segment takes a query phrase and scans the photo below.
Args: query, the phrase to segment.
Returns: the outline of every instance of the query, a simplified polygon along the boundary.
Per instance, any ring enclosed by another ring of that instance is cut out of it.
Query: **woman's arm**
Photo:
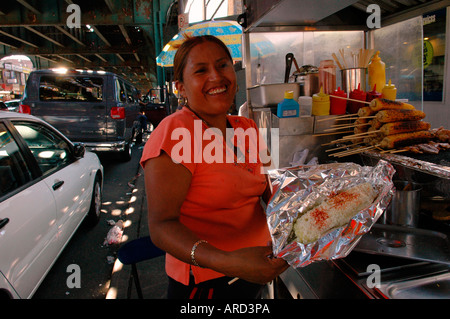
[[[166,153],[162,153],[159,157],[148,160],[145,164],[145,181],[148,204],[148,213],[149,227],[153,243],[181,261],[191,264],[191,251],[194,243],[203,238],[199,238],[190,230],[179,221],[180,208],[189,190],[191,179],[191,174],[189,170],[180,164],[175,164]],[[286,261],[267,257],[272,253],[271,247],[251,247],[228,252],[219,249],[209,244],[201,243],[195,251],[195,259],[200,266],[208,268],[232,277],[238,277],[252,282],[265,283],[270,281],[287,268]]]

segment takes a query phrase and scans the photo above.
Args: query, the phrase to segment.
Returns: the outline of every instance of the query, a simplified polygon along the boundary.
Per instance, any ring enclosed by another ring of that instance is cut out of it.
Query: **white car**
[[[62,251],[83,220],[95,225],[100,217],[101,200],[103,183],[103,168],[96,154],[90,152],[86,152],[82,144],[74,144],[49,124],[33,116],[12,112],[0,112],[0,298],[31,298]]]
[[[6,101],[5,103],[8,109],[8,111],[14,112],[18,112],[19,108],[19,105],[21,100],[9,100],[11,101]]]

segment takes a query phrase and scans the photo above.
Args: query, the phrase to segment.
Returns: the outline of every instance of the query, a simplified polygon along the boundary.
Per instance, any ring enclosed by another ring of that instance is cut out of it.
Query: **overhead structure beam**
[[[47,40],[61,47],[64,47],[64,45],[49,37],[40,32],[32,27],[28,26],[25,26],[24,28],[30,31]]]
[[[64,27],[59,26],[55,26],[56,29],[70,38],[75,42],[80,45],[84,47],[86,46],[83,42],[69,32],[64,29]]]
[[[108,62],[105,58],[100,55],[101,54],[96,53],[95,56],[104,62]]]
[[[42,15],[41,14],[41,12],[33,6],[26,1],[24,0],[15,0],[29,10],[36,14]]]
[[[116,12],[115,11],[114,5],[111,0],[105,0],[105,2],[108,8],[111,12],[112,13]]]
[[[124,25],[119,25],[119,28],[123,35],[126,41],[129,45],[132,45],[132,42]]]
[[[6,36],[10,37],[15,40],[23,43],[30,46],[35,48],[39,48],[39,46],[30,42],[27,41],[19,37],[17,37],[9,33],[2,30],[0,30],[0,34],[2,34]]]
[[[97,35],[107,46],[111,47],[111,44],[110,43],[103,35],[98,29],[96,26],[90,26],[92,27],[94,31]]]

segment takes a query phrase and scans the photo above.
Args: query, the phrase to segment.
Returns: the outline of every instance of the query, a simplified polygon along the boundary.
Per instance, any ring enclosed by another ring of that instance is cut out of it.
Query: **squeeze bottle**
[[[390,78],[388,84],[385,85],[382,91],[382,98],[390,100],[395,101],[396,97],[396,94],[397,90],[394,84],[391,84],[391,80]]]
[[[343,92],[339,86],[338,89],[333,92],[330,96],[330,114],[333,115],[338,115],[345,114],[346,112],[347,99],[336,98],[333,98],[333,96],[344,97],[342,98],[347,98],[347,94],[344,90]]]
[[[367,93],[362,90],[360,90],[360,84],[358,84],[358,88],[350,92],[349,97],[349,98],[357,100],[366,101],[366,94]],[[357,113],[360,108],[364,106],[364,103],[361,103],[352,101],[348,101],[347,108],[348,113],[351,114]]]
[[[372,58],[371,61],[368,66],[368,72],[369,88],[373,88],[375,84],[377,88],[379,92],[382,92],[383,87],[386,85],[385,64],[386,63],[382,62],[380,57],[379,56],[379,52],[378,50]]]
[[[372,91],[368,92],[367,91],[366,100],[367,102],[371,102],[372,100],[377,98],[381,98],[382,94],[377,91],[376,90],[376,84],[375,84]]]
[[[329,115],[330,113],[330,97],[329,95],[324,93],[323,91],[323,87],[321,87],[320,92],[313,95],[312,110],[312,115],[320,116],[325,115]]]
[[[278,103],[277,111],[277,115],[279,118],[292,117],[298,117],[299,115],[299,106],[298,102],[293,99],[293,91],[285,91],[284,98],[283,102]]]

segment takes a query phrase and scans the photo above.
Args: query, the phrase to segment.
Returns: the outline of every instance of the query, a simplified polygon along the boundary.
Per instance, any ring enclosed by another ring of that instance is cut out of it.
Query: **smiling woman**
[[[174,68],[176,85],[180,95],[188,100],[188,108],[192,111],[209,125],[219,128],[225,134],[226,122],[226,113],[233,102],[237,86],[236,81],[236,77],[231,56],[226,46],[219,40],[212,36],[203,36],[201,37],[193,37],[186,40],[186,45],[180,48],[175,57],[174,63],[178,66]],[[189,81],[183,81],[186,77]]]
[[[178,91],[187,101],[185,107],[164,119],[152,133],[144,149],[141,164],[144,168],[148,206],[150,234],[155,245],[166,251],[166,270],[169,277],[168,298],[257,298],[263,284],[269,282],[288,267],[284,260],[270,257],[272,250],[267,244],[270,240],[266,221],[260,199],[268,200],[270,193],[269,185],[262,169],[264,164],[258,154],[253,154],[251,145],[260,145],[261,140],[255,122],[247,118],[227,115],[236,93],[236,78],[230,53],[225,45],[213,35],[187,38],[177,51],[174,62],[174,74]],[[181,131],[189,133],[187,138],[182,140],[183,149],[179,150],[180,142],[174,133]],[[231,160],[212,161],[208,159],[220,157],[223,151],[231,155]],[[239,143],[239,134],[250,131],[255,133],[253,138],[240,139],[244,143]],[[207,139],[212,143],[203,143],[202,139],[213,130],[218,133]],[[241,278],[236,283],[228,284],[235,276]],[[212,150],[210,144],[221,145]],[[206,159],[200,154],[211,154]],[[255,153],[266,150],[264,146]]]

